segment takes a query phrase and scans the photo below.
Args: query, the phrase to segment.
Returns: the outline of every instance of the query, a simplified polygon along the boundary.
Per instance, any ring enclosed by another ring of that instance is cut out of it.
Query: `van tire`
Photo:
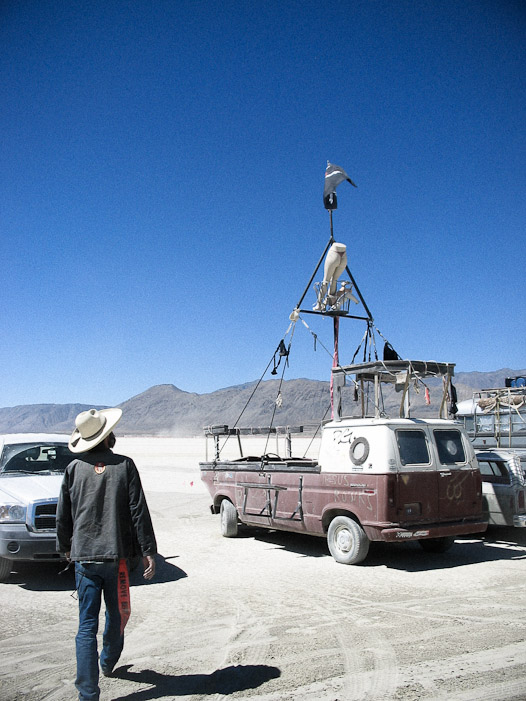
[[[451,536],[447,537],[441,537],[426,539],[419,540],[419,543],[425,552],[434,553],[443,553],[449,550],[455,542],[455,538]]]
[[[9,576],[11,572],[12,568],[12,561],[6,558],[0,557],[0,582],[5,581]]]
[[[337,516],[330,523],[327,535],[328,546],[332,556],[338,563],[345,564],[357,564],[363,561],[368,554],[370,542],[365,532],[359,523],[348,517],[344,516]]]
[[[221,533],[223,537],[236,537],[238,533],[238,521],[236,508],[234,506],[228,499],[224,499],[221,503],[220,511]]]

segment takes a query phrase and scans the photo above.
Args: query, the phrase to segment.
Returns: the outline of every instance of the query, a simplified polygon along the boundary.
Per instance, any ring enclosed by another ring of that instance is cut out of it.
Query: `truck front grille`
[[[55,531],[56,527],[56,522],[57,500],[48,500],[40,502],[35,502],[30,505],[28,516],[28,528],[34,532],[42,532]]]

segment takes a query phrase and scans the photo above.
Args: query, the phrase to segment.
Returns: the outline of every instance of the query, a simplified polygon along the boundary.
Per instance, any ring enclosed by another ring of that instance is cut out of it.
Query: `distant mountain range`
[[[206,394],[189,393],[169,384],[157,385],[122,403],[123,416],[118,428],[120,435],[146,435],[181,436],[202,435],[204,426],[221,425],[248,427],[265,427],[270,425],[275,411],[273,426],[317,424],[325,418],[330,418],[330,391],[328,382],[303,379],[283,381],[278,402],[279,380],[270,380],[259,383],[253,382],[230,387]],[[41,432],[72,433],[76,415],[93,406],[78,404],[37,404],[0,408],[0,433]],[[525,375],[526,371],[505,368],[492,372],[459,373],[453,378],[459,401],[470,398],[474,391],[504,386],[504,378]],[[422,390],[419,394],[412,393],[413,415],[427,416],[437,414],[442,394],[440,380],[427,382],[431,395],[431,407],[425,404]],[[385,411],[392,416],[397,416],[401,397],[390,386],[384,393]],[[348,387],[344,391],[344,414],[356,414],[352,388]]]

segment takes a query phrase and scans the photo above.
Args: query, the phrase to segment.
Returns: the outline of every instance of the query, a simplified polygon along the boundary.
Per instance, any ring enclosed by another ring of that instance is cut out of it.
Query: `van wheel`
[[[222,536],[227,537],[236,537],[238,533],[238,521],[236,508],[234,506],[228,499],[224,499],[221,503],[220,511],[221,531]]]
[[[329,550],[336,561],[343,564],[357,564],[363,561],[367,556],[370,542],[362,527],[354,520],[345,516],[337,516],[330,523],[327,536]]]
[[[5,581],[9,576],[11,572],[12,568],[12,561],[8,559],[0,557],[0,582]]]
[[[443,553],[447,551],[451,548],[455,541],[454,537],[442,537],[426,539],[419,540],[419,543],[423,550],[430,553]]]

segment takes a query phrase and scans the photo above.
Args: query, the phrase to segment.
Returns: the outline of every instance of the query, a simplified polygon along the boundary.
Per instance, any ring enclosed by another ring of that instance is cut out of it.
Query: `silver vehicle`
[[[505,379],[506,387],[487,389],[475,392],[473,398],[459,402],[456,408],[456,417],[465,427],[475,449],[488,449],[499,448],[513,449],[522,452],[526,451],[526,379],[522,377]]]
[[[482,488],[484,513],[490,525],[526,527],[526,477],[518,454],[514,451],[496,448],[491,450],[478,450],[476,454],[482,479]]]
[[[65,469],[75,456],[68,449],[69,435],[33,434],[12,434],[0,436],[0,581],[5,581],[11,572],[14,561],[38,562],[60,560],[55,544],[56,532],[56,511],[59,492]]]

